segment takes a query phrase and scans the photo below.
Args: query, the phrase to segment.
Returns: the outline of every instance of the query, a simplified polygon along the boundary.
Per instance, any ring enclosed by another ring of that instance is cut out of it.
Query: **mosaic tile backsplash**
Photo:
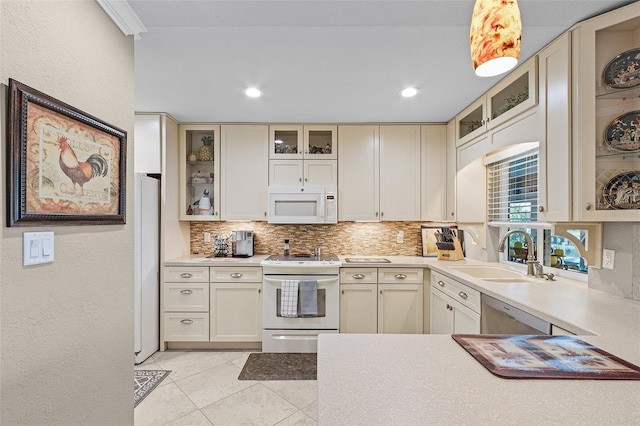
[[[210,232],[212,239],[217,234],[229,235],[232,230],[254,230],[254,254],[282,254],[284,247],[284,239],[290,239],[290,253],[314,253],[314,248],[319,247],[323,255],[336,254],[342,255],[383,256],[418,256],[422,254],[420,225],[426,222],[406,222],[374,222],[370,223],[352,222],[343,222],[333,225],[277,225],[264,222],[191,222],[190,230],[191,254],[213,254],[213,244],[203,242],[203,232]],[[404,243],[396,243],[397,231],[404,231]]]

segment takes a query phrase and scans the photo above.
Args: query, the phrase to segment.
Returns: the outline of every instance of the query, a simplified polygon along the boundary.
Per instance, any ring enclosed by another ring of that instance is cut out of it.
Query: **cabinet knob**
[[[264,216],[266,217],[267,216],[267,212],[264,212]]]
[[[379,293],[381,296],[383,294],[383,290],[380,290]]]
[[[384,213],[382,211],[380,214],[380,217],[383,217]]]
[[[587,203],[584,205],[584,209],[588,211],[591,209],[591,203]]]
[[[302,178],[299,178],[299,181],[302,182]]]
[[[308,178],[303,179],[306,181],[304,182],[308,182]]]
[[[180,276],[182,278],[191,278],[194,276],[190,273],[188,273],[184,272],[186,273],[181,273]]]
[[[242,273],[234,272],[236,273],[231,273],[230,276],[232,278],[240,278],[244,275]]]
[[[465,292],[461,291],[458,294],[461,298],[466,300],[468,297],[468,296]]]
[[[258,294],[261,294],[261,289],[258,289]]]
[[[344,295],[344,290],[341,290],[341,294]]]
[[[184,319],[180,321],[183,324],[188,325],[193,323],[193,320],[189,319]]]
[[[375,216],[378,217],[378,212],[375,212]]]
[[[444,287],[445,285],[445,283],[441,280],[439,280],[438,283],[441,287]]]
[[[352,277],[355,279],[364,279],[365,277],[365,275],[363,274],[354,274]]]
[[[189,289],[184,289],[179,292],[182,294],[188,295],[193,293],[193,291]]]
[[[544,212],[544,208],[543,206],[539,206],[538,210],[540,213]]]
[[[393,276],[397,279],[406,279],[407,277],[407,275],[405,274],[396,274]]]

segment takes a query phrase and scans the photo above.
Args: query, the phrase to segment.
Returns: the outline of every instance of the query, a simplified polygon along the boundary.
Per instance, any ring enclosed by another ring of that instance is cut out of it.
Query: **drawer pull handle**
[[[232,273],[230,274],[231,278],[240,278],[244,275],[241,273],[239,273],[235,272],[237,273]]]
[[[444,287],[445,285],[445,283],[441,280],[439,280],[438,283],[441,287]]]
[[[183,324],[188,325],[193,323],[193,320],[189,319],[184,319],[180,321]]]
[[[355,279],[364,279],[365,277],[365,275],[363,274],[354,274],[353,277]]]
[[[190,273],[184,272],[186,273],[181,273],[180,276],[182,278],[192,278],[194,274]]]
[[[193,293],[194,292],[190,289],[184,289],[179,292],[182,294],[188,295]]]
[[[468,295],[464,292],[460,291],[458,294],[461,298],[466,300],[468,297]]]
[[[407,277],[407,275],[405,274],[396,274],[393,276],[397,279],[406,279]]]

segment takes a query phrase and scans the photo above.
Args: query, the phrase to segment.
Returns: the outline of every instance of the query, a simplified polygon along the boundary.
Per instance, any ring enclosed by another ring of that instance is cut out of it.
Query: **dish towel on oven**
[[[317,293],[317,280],[310,280],[308,281],[300,281],[300,314],[303,316],[318,316]]]
[[[293,280],[283,280],[281,283],[281,300],[280,315],[284,317],[297,317],[298,291],[299,281]]]

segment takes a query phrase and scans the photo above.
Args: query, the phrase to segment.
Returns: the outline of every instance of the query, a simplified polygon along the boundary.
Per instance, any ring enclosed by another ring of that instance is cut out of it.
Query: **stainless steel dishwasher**
[[[495,298],[482,294],[481,299],[481,334],[510,334],[533,335],[550,335],[550,323],[535,316],[512,306]]]

